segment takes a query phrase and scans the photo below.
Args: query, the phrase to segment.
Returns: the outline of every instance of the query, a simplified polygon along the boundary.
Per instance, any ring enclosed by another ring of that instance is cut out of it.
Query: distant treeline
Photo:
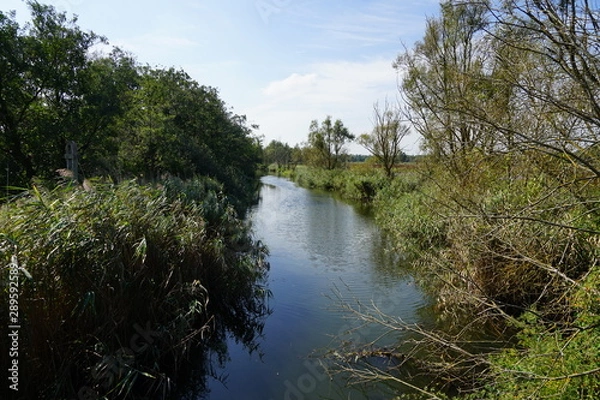
[[[423,158],[423,156],[417,155],[409,155],[402,153],[397,157],[397,163],[415,162]],[[375,157],[371,155],[357,154],[350,154],[348,157],[348,161],[352,163],[361,162],[365,162]]]
[[[277,164],[284,166],[302,164],[311,165],[315,164],[311,158],[311,147],[309,143],[303,146],[297,145],[294,147],[280,141],[273,140],[263,149],[263,161],[264,165]],[[377,163],[378,161],[376,157],[372,155],[358,154],[341,154],[340,157],[344,162],[354,163],[371,162]],[[396,158],[397,163],[415,162],[424,157],[420,155],[408,155],[400,151]]]

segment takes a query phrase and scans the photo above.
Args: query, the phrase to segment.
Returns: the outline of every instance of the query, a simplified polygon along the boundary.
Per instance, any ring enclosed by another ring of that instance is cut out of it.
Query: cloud
[[[322,8],[305,7],[297,11],[295,17],[304,22],[305,27],[319,33],[309,42],[305,43],[305,47],[311,49],[324,47],[334,50],[341,48],[374,48],[392,45],[400,46],[404,41],[408,46],[421,35],[425,26],[425,11],[433,15],[439,6],[439,0],[402,1],[392,0],[376,0],[351,7],[341,2],[332,3],[325,13]]]
[[[315,89],[318,77],[317,74],[303,74],[294,73],[283,80],[271,82],[267,87],[262,90],[264,94],[270,97],[282,97],[286,98],[299,96]]]
[[[326,113],[328,109],[345,110],[351,110],[367,101],[370,103],[383,94],[396,92],[396,73],[393,69],[390,61],[385,58],[362,62],[353,62],[345,61],[317,63],[306,68],[310,71],[303,73],[296,72],[283,79],[270,82],[262,91],[264,98],[261,108],[267,110],[297,109],[301,107],[305,109],[318,110],[322,113]]]
[[[264,135],[266,143],[276,139],[292,145],[306,141],[310,122],[314,119],[322,120],[329,114],[335,119],[341,119],[353,134],[358,135],[372,130],[372,104],[387,98],[392,102],[397,100],[397,75],[389,59],[379,58],[360,62],[341,61],[311,64],[302,71],[295,72],[282,79],[270,82],[261,90],[262,100],[259,105],[245,110],[252,120],[261,126],[260,133]],[[353,145],[351,151],[365,153],[358,145]],[[410,151],[416,152],[417,148],[411,144]]]

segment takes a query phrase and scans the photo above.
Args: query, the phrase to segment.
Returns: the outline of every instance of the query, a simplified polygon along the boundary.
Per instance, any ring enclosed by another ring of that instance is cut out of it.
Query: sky
[[[70,16],[77,15],[80,28],[106,37],[111,45],[135,54],[138,62],[156,67],[183,69],[200,84],[217,88],[222,98],[236,114],[246,115],[250,123],[259,125],[258,135],[262,137],[265,145],[275,139],[293,146],[306,141],[311,120],[321,121],[328,116],[340,120],[355,136],[370,132],[373,126],[373,104],[387,99],[393,102],[398,100],[398,72],[391,66],[396,56],[422,38],[427,18],[439,14],[439,0],[113,0],[46,0],[40,2],[53,5]],[[2,0],[0,11],[16,10],[19,23],[28,22],[30,14],[24,0]],[[401,143],[407,154],[419,153],[418,135],[412,134]],[[367,154],[367,150],[354,143],[349,148],[350,153]]]

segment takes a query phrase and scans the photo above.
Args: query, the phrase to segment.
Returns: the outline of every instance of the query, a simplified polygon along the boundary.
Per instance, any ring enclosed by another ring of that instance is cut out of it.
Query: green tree
[[[559,161],[576,166],[581,173],[600,178],[600,165],[598,155],[598,128],[600,124],[600,102],[597,94],[600,89],[600,51],[597,41],[600,24],[597,9],[586,1],[571,0],[558,2],[547,0],[537,1],[510,1],[494,12],[494,23],[497,27],[492,43],[503,52],[496,52],[498,62],[506,65],[497,81],[512,92],[510,100],[511,110],[515,116],[509,123],[482,118],[521,149],[534,149],[551,155]]]
[[[371,134],[364,134],[359,137],[358,142],[364,147],[382,164],[389,179],[393,176],[393,168],[402,152],[400,144],[403,138],[409,133],[410,129],[408,125],[402,123],[402,117],[400,109],[392,107],[386,100],[382,107],[377,102],[373,108],[374,127]]]
[[[271,164],[276,163],[282,166],[287,166],[291,162],[292,156],[292,150],[289,145],[276,140],[272,140],[265,148],[263,154],[264,159],[264,163],[268,165]]]
[[[220,98],[216,89],[200,85],[182,70],[144,68],[139,68],[139,83],[132,95],[133,105],[120,123],[119,161],[123,173],[141,176],[151,180],[159,178],[167,174],[184,178],[200,175],[212,176],[224,184],[228,193],[240,199],[253,192],[256,179],[255,172],[261,160],[261,146],[257,138],[253,136],[254,125],[249,127],[246,116],[233,114]]]
[[[63,128],[68,133],[68,137],[77,138],[80,162],[88,175],[111,175],[115,180],[119,180],[120,174],[118,155],[119,147],[122,143],[119,139],[120,125],[134,104],[134,94],[139,85],[139,76],[136,64],[132,56],[118,49],[114,49],[108,56],[104,56],[91,58],[88,68],[82,73],[81,83],[85,94],[72,109],[65,121]]]
[[[409,118],[416,130],[423,136],[425,149],[437,158],[452,162],[454,155],[468,152],[476,147],[483,148],[487,146],[487,131],[478,123],[461,111],[472,102],[478,101],[481,94],[480,85],[485,71],[484,67],[487,55],[483,47],[485,43],[481,39],[487,25],[486,17],[488,9],[485,2],[466,2],[446,1],[441,4],[441,17],[427,20],[426,32],[423,40],[417,43],[413,51],[408,51],[398,57],[395,64],[397,70],[405,70],[407,74],[402,83],[402,94],[409,107]]]
[[[345,144],[351,141],[355,138],[348,130],[338,118],[334,123],[330,115],[319,125],[318,120],[314,120],[310,123],[308,142],[310,160],[313,164],[330,170],[340,167],[344,163],[345,149]]]
[[[168,175],[189,178],[195,175],[206,175],[219,180],[230,195],[241,200],[252,195],[257,180],[255,172],[261,160],[261,143],[253,133],[257,126],[248,123],[246,116],[233,113],[214,88],[200,85],[182,70],[153,68],[138,65],[132,56],[117,49],[107,56],[90,56],[89,51],[94,44],[105,40],[95,34],[83,32],[76,24],[76,19],[70,19],[53,8],[31,1],[32,22],[24,28],[19,27],[13,14],[0,14],[0,162],[10,170],[9,184],[26,185],[35,176],[50,178],[64,163],[65,144],[72,140],[78,143],[80,160],[84,171],[89,174],[109,174],[117,180],[132,176],[154,179]]]
[[[95,34],[82,31],[76,24],[76,19],[68,20],[64,13],[57,13],[53,7],[42,5],[34,1],[28,1],[32,14],[32,23],[25,28],[19,27],[14,14],[0,13],[0,129],[2,136],[0,143],[3,158],[11,168],[10,181],[14,184],[24,184],[36,175],[50,176],[57,167],[64,165],[64,146],[68,140],[80,140],[64,128],[85,95],[85,76],[89,63],[87,53],[90,48],[103,39]]]

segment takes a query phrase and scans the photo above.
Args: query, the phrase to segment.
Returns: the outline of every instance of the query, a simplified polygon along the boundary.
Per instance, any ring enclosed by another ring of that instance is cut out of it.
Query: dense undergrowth
[[[465,163],[476,167],[462,173],[431,163],[425,163],[408,171],[398,171],[394,179],[386,181],[380,171],[349,170],[325,171],[303,168],[296,171],[297,182],[308,187],[333,190],[352,200],[368,200],[377,222],[392,240],[396,249],[411,258],[415,277],[435,299],[440,328],[431,331],[401,325],[401,321],[396,321],[398,329],[409,329],[422,338],[409,346],[423,375],[429,377],[430,386],[417,393],[418,398],[444,398],[451,395],[476,399],[593,398],[600,392],[600,284],[599,278],[600,240],[599,186],[597,180],[579,179],[577,173],[566,168],[557,173],[558,166],[545,159],[494,156],[490,158],[472,154]],[[393,371],[384,371],[345,365],[343,371],[354,370],[357,376],[374,380],[403,380]],[[364,319],[388,324],[390,319],[383,318],[374,310],[375,315],[361,315]],[[485,343],[478,343],[473,333],[488,331]],[[360,190],[366,188],[376,188],[374,193]],[[401,343],[398,349],[406,349],[408,343]]]
[[[334,192],[346,199],[357,202],[368,204],[372,202],[379,191],[385,188],[388,183],[388,179],[383,171],[366,164],[357,163],[346,169],[325,169],[309,167],[301,165],[296,167],[284,176],[294,180],[300,185],[304,187]],[[404,168],[410,170],[410,166]]]
[[[8,291],[9,267],[18,272],[19,284],[18,302],[20,395],[24,398],[95,398],[158,398],[167,396],[177,385],[182,366],[190,352],[194,351],[197,367],[210,367],[203,361],[210,350],[224,357],[226,353],[225,338],[229,333],[249,347],[260,334],[267,308],[265,247],[251,239],[248,225],[238,218],[216,182],[203,178],[190,181],[170,180],[160,185],[142,186],[133,182],[111,185],[99,183],[91,190],[66,185],[50,191],[39,187],[0,207],[2,284]],[[8,302],[2,302],[0,324],[8,326]],[[5,334],[0,340],[2,349],[10,347]],[[8,352],[2,351],[2,366],[6,366]]]

